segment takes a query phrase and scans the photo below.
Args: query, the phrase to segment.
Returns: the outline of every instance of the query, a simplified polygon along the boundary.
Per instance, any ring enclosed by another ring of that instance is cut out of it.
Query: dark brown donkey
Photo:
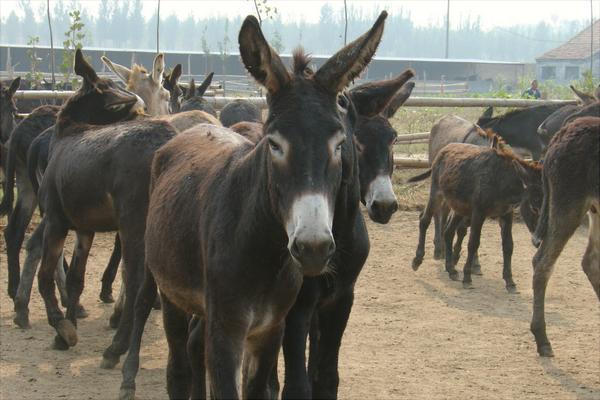
[[[503,276],[508,292],[516,292],[516,286],[512,278],[511,261],[513,248],[512,233],[513,209],[519,206],[528,228],[533,232],[537,221],[537,211],[541,206],[541,167],[538,163],[525,161],[518,157],[500,140],[496,149],[461,143],[453,143],[446,146],[438,153],[430,170],[408,181],[415,182],[431,176],[431,185],[429,201],[425,210],[420,214],[419,241],[412,267],[416,271],[423,261],[426,232],[432,216],[444,202],[452,211],[451,217],[445,227],[444,236],[446,247],[446,270],[452,280],[458,280],[459,275],[455,268],[455,263],[458,259],[462,238],[458,237],[454,254],[452,250],[452,242],[457,228],[465,218],[470,221],[470,232],[467,259],[464,268],[463,287],[472,288],[471,271],[472,263],[479,246],[482,225],[486,218],[498,218],[501,229],[503,257]]]
[[[183,101],[180,108],[180,111],[186,111],[197,110],[204,111],[216,117],[217,117],[217,113],[211,105],[202,97],[211,84],[214,73],[211,71],[199,87],[197,89],[196,87],[194,79],[191,80],[186,91]]]
[[[546,334],[546,328],[544,306],[546,287],[556,261],[567,242],[580,224],[587,211],[590,220],[588,245],[582,261],[582,267],[600,301],[600,118],[596,117],[583,117],[567,125],[555,135],[550,143],[543,166],[543,185],[544,193],[543,204],[539,222],[533,237],[534,244],[538,249],[533,259],[534,274],[533,279],[533,315],[531,323],[531,330],[535,337],[538,352],[541,356],[552,357],[553,351]]]
[[[120,88],[110,80],[99,78],[78,49],[75,55],[75,73],[83,78],[83,85],[65,104],[59,113],[53,138],[51,158],[45,171],[39,192],[40,203],[45,211],[44,223],[42,261],[38,276],[39,288],[46,306],[49,324],[55,328],[58,334],[55,339],[55,347],[63,349],[77,344],[75,309],[82,290],[86,262],[95,232],[118,230],[121,238],[124,266],[126,274],[127,295],[124,314],[111,346],[105,352],[103,365],[114,365],[115,354],[122,354],[127,348],[131,326],[133,306],[144,258],[144,245],[143,236],[148,197],[150,164],[155,150],[175,136],[176,130],[166,122],[150,120],[120,122],[138,117],[143,105],[137,96]],[[66,318],[58,306],[54,291],[53,273],[69,229],[76,230],[77,242],[67,277],[68,304]]]
[[[15,125],[15,117],[17,112],[17,108],[15,103],[14,96],[19,87],[21,79],[17,76],[8,86],[1,82],[0,83],[0,148],[3,148],[4,145],[8,140]],[[4,160],[4,154],[1,155],[0,161]],[[5,165],[2,161],[1,165]]]
[[[336,101],[337,94],[366,67],[380,42],[387,13],[383,12],[371,30],[335,54],[314,74],[297,54],[293,73],[288,72],[278,55],[266,42],[256,18],[250,16],[245,19],[239,34],[240,54],[247,69],[268,91],[269,115],[264,127],[265,137],[256,145],[225,128],[206,125],[175,138],[158,152],[153,162],[151,195],[146,232],[146,274],[136,305],[135,325],[129,354],[123,368],[124,377],[120,398],[133,398],[142,331],[158,285],[161,295],[164,325],[169,345],[169,360],[167,368],[167,390],[171,398],[205,397],[204,372],[206,363],[212,397],[217,398],[239,398],[238,386],[242,369],[242,356],[245,363],[242,392],[244,398],[271,398],[267,384],[275,365],[281,344],[285,318],[300,289],[303,276],[314,276],[329,270],[329,262],[336,249],[332,228],[334,216],[339,211],[336,199],[343,177],[343,148],[347,135]],[[188,342],[188,317],[191,313],[199,317],[197,327]]]

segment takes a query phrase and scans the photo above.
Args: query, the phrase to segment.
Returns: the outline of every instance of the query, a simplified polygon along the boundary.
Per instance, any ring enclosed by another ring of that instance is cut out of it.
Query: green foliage
[[[229,23],[228,20],[225,20],[225,27],[223,40],[218,42],[218,46],[221,59],[222,63],[222,72],[224,76],[226,73],[226,58],[227,58],[230,41],[228,34]]]
[[[43,75],[38,69],[39,64],[42,59],[37,57],[37,46],[39,43],[39,36],[30,36],[27,45],[32,47],[26,51],[27,56],[30,61],[30,71],[26,75],[26,79],[31,82],[31,89],[41,88],[42,85]]]
[[[71,79],[71,74],[73,66],[75,51],[83,48],[83,41],[86,35],[84,29],[85,25],[82,21],[81,16],[81,12],[78,10],[74,10],[68,13],[71,22],[69,28],[64,34],[66,38],[63,42],[63,57],[62,62],[59,68],[64,77],[63,82],[70,82],[74,90],[78,82],[75,78]]]
[[[575,87],[580,90],[587,93],[593,93],[600,84],[600,78],[595,77],[592,75],[592,71],[588,69],[584,71],[580,80],[574,83]]]
[[[270,41],[270,45],[278,52],[276,53],[281,53],[283,52],[285,48],[283,44],[282,37],[278,30],[274,30],[273,35]]]
[[[253,0],[255,7],[256,8],[259,20],[262,24],[262,17],[263,15],[270,19],[273,19],[274,17],[278,12],[277,8],[273,6],[269,6],[267,3],[267,0]]]

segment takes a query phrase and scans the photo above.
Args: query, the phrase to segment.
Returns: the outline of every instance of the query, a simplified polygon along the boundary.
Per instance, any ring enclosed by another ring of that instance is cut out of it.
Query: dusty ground
[[[372,247],[371,254],[357,285],[355,306],[343,342],[340,364],[340,399],[444,399],[448,398],[475,399],[600,399],[600,305],[579,265],[587,241],[585,229],[580,229],[571,240],[560,258],[547,294],[547,312],[548,332],[556,354],[555,359],[542,359],[537,356],[532,336],[528,331],[531,309],[531,259],[534,251],[524,224],[515,224],[514,277],[522,293],[510,296],[505,290],[501,276],[500,238],[497,224],[490,222],[484,226],[484,238],[480,252],[484,275],[474,277],[475,290],[463,290],[461,284],[448,279],[440,262],[431,258],[431,247],[427,248],[426,260],[417,273],[409,267],[417,243],[418,213],[405,211],[397,214],[387,226],[369,224]],[[107,326],[112,306],[101,304],[98,299],[101,272],[108,259],[113,239],[111,235],[98,235],[92,251],[86,279],[87,285],[82,301],[91,315],[80,323],[80,343],[65,353],[48,348],[54,335],[46,320],[42,302],[35,285],[31,307],[32,330],[23,331],[13,325],[12,303],[6,294],[6,260],[3,239],[0,239],[0,350],[0,398],[5,399],[113,399],[117,397],[121,377],[119,368],[108,372],[98,368],[102,352],[109,343],[113,333]],[[166,363],[166,344],[162,331],[160,314],[153,311],[144,339],[140,372],[137,381],[139,399],[161,399],[166,397],[164,371]]]

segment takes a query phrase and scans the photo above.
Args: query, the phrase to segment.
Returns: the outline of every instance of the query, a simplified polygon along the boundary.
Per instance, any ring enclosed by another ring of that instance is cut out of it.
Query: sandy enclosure
[[[461,283],[449,281],[441,262],[432,259],[432,247],[429,238],[425,260],[418,273],[409,268],[417,242],[418,212],[398,212],[387,226],[368,224],[371,241],[371,254],[357,284],[355,304],[341,349],[340,370],[341,380],[339,393],[341,399],[443,399],[450,398],[473,399],[600,399],[600,305],[579,264],[587,242],[587,231],[583,228],[579,229],[567,246],[557,264],[546,298],[548,333],[556,355],[553,359],[538,358],[529,328],[532,298],[531,281],[532,274],[531,261],[534,251],[525,225],[517,223],[514,227],[513,275],[521,293],[510,296],[504,289],[499,226],[491,220],[484,225],[480,255],[484,276],[474,276],[475,290],[463,290]],[[99,302],[100,277],[112,250],[113,235],[98,234],[91,252],[82,301],[91,315],[79,323],[79,344],[67,352],[51,351],[50,346],[54,333],[47,323],[44,308],[35,281],[31,306],[32,330],[19,330],[13,323],[12,303],[6,293],[7,277],[4,238],[0,239],[0,399],[116,399],[121,378],[120,368],[108,371],[99,368],[102,351],[110,342],[113,332],[107,325],[112,307]],[[165,372],[167,350],[160,313],[154,310],[146,328],[137,383],[139,399],[166,399]],[[72,248],[72,238],[68,243],[68,253]]]

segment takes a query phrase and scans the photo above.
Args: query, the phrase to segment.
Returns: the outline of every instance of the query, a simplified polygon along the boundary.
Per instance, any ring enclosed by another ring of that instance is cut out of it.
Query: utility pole
[[[593,9],[593,2],[594,1],[590,0],[590,51],[590,74],[593,78],[593,61],[594,49],[593,45],[594,35],[593,28],[594,30]]]
[[[449,55],[449,39],[450,19],[450,0],[447,0],[447,9],[446,28],[446,39],[445,54],[445,58],[448,59]]]
[[[344,34],[344,47],[347,43],[347,36],[348,20],[347,9],[347,5],[346,0],[344,0],[344,15],[345,19]]]
[[[52,79],[51,90],[54,91],[55,89],[55,52],[53,42],[53,37],[51,21],[49,0],[47,0],[47,14],[49,30],[50,35],[51,55],[51,75]],[[56,104],[56,98],[53,98],[53,104]]]
[[[160,0],[158,0],[157,9],[157,18],[156,37],[156,52],[158,55],[159,51],[159,35],[160,17]]]

